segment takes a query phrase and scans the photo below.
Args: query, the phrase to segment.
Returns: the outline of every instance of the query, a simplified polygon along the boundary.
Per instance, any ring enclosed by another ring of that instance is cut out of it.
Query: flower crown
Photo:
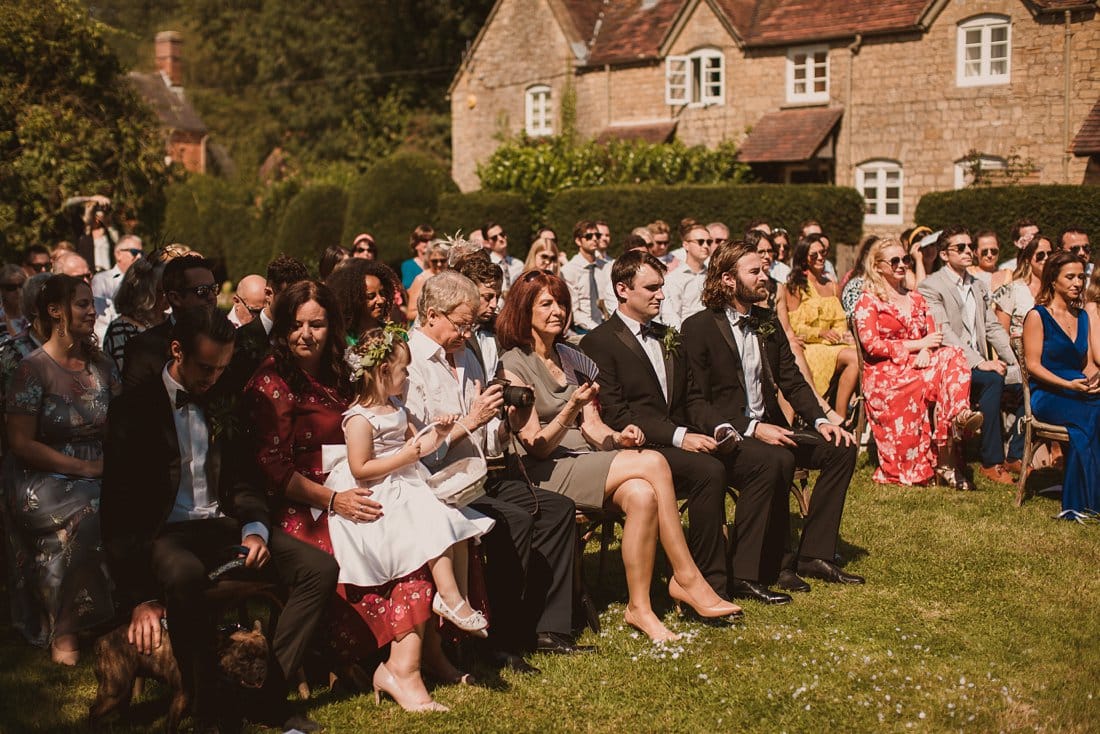
[[[348,344],[344,354],[344,360],[351,370],[350,381],[355,382],[362,378],[366,370],[370,369],[386,360],[392,354],[396,341],[408,342],[408,332],[401,326],[392,322],[387,324],[382,328],[381,333],[362,340],[349,336],[347,340]]]

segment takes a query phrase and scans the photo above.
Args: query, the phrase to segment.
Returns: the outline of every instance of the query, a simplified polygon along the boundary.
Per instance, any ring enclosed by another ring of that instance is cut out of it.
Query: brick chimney
[[[155,38],[155,59],[157,68],[167,79],[171,88],[178,94],[182,94],[182,72],[183,68],[182,55],[182,35],[175,31],[163,31],[158,33]]]

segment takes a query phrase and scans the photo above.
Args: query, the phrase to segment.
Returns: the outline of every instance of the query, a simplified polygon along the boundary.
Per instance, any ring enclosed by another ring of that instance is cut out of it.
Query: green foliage
[[[300,260],[312,269],[318,261],[320,255],[328,246],[340,244],[348,198],[344,189],[330,184],[316,184],[302,189],[290,202],[285,212],[272,255],[284,253]]]
[[[396,154],[380,161],[352,184],[348,192],[348,202],[342,240],[346,247],[359,232],[370,232],[378,245],[380,258],[389,263],[396,263],[409,257],[408,239],[414,227],[423,223],[432,223],[436,215],[440,194],[458,191],[450,177],[449,170],[434,160],[423,155],[409,152]]]
[[[164,144],[155,119],[122,75],[121,66],[104,39],[103,26],[89,19],[80,5],[72,0],[42,0],[34,2],[0,2],[0,230],[7,258],[28,245],[75,237],[72,220],[60,208],[70,196],[100,194],[111,196],[116,206],[136,210],[145,233],[158,226],[163,212]]]
[[[598,187],[619,184],[731,184],[746,181],[749,168],[736,160],[737,148],[731,143],[723,143],[715,149],[698,146],[688,147],[678,141],[666,144],[653,144],[637,141],[614,141],[604,144],[591,141],[574,145],[568,135],[536,140],[524,137],[502,144],[486,162],[478,166],[478,176],[486,190],[518,192],[525,196],[536,213],[543,212],[553,195],[564,190],[583,187]]]
[[[838,243],[856,243],[861,235],[864,207],[863,200],[855,189],[820,185],[751,185],[608,186],[596,188],[578,188],[560,192],[548,203],[547,220],[567,249],[573,250],[571,233],[576,222],[582,219],[605,219],[613,231],[613,247],[619,245],[623,236],[633,228],[661,219],[668,223],[674,234],[681,219],[691,217],[705,222],[722,221],[730,227],[731,235],[736,238],[753,218],[763,218],[773,226],[796,227],[801,220],[816,218]]]
[[[954,191],[929,193],[922,197],[916,209],[915,221],[936,230],[954,224],[964,224],[972,230],[989,229],[996,231],[1002,243],[1011,243],[1010,232],[1013,223],[1020,218],[1027,217],[1037,222],[1042,232],[1055,238],[1068,225],[1077,225],[1090,232],[1100,232],[1100,187],[1071,185],[1029,185],[1027,186],[976,187]]]
[[[521,195],[507,192],[476,191],[468,193],[447,193],[440,196],[438,210],[433,223],[438,233],[452,234],[458,230],[468,233],[490,220],[499,223],[509,236],[509,253],[514,257],[525,258],[533,232],[533,223],[527,203]]]
[[[164,227],[161,234],[163,243],[183,243],[197,250],[208,258],[226,261],[228,254],[238,249],[249,247],[254,240],[255,218],[248,192],[244,187],[210,176],[195,175],[168,187]]]

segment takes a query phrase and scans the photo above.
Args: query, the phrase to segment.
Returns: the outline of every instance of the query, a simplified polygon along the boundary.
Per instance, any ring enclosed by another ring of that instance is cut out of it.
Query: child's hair
[[[408,335],[405,329],[393,323],[388,323],[382,328],[369,329],[353,342],[349,336],[349,344],[345,351],[344,358],[350,370],[350,380],[357,385],[356,403],[367,406],[385,403],[386,398],[383,391],[385,386],[381,374],[383,366],[396,364],[399,358],[409,360],[411,356],[407,344]]]

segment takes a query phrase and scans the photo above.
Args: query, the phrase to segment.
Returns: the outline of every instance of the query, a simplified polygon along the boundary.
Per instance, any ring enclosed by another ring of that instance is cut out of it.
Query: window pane
[[[995,26],[990,29],[991,42],[995,44],[1007,42],[1008,26]]]
[[[818,79],[814,84],[814,91],[818,93],[825,93],[827,90],[827,84],[823,79]]]
[[[885,199],[895,201],[900,198],[900,189],[895,186],[887,186],[885,190]]]
[[[885,205],[885,215],[896,215],[900,214],[900,203],[896,202],[887,202]]]
[[[978,28],[973,29],[969,29],[965,31],[965,44],[968,46],[977,45],[981,44],[982,29]]]
[[[796,67],[804,67],[806,63],[807,59],[807,54],[803,53],[796,53],[793,57],[793,61]]]
[[[1008,71],[1007,62],[1004,60],[996,60],[991,62],[990,67],[990,74],[996,76],[1007,76]]]
[[[794,68],[794,79],[799,80],[804,80],[806,77],[807,68],[803,66],[799,66]]]

